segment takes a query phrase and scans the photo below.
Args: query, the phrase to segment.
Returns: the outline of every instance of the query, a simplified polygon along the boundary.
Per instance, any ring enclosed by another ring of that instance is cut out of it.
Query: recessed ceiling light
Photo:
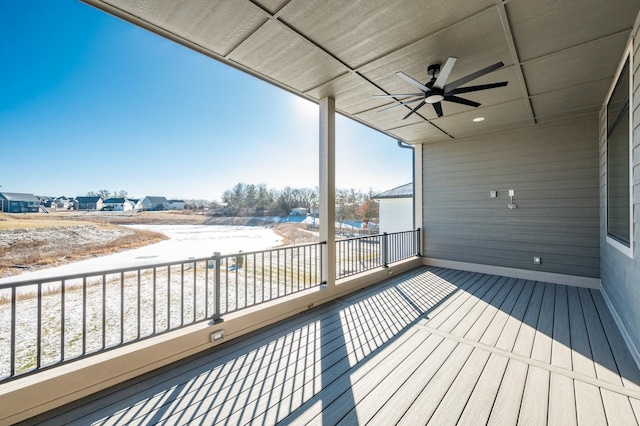
[[[485,117],[477,117],[472,120],[474,122],[481,122],[485,120]]]

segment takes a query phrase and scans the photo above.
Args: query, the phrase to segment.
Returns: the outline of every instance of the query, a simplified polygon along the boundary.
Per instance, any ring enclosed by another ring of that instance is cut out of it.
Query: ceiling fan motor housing
[[[433,78],[435,78],[437,74],[439,74],[441,66],[440,64],[433,64],[429,66],[428,65],[427,71],[428,75],[429,75]]]

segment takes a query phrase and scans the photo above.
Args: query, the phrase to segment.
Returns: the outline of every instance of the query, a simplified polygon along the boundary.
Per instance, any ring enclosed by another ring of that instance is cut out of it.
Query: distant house
[[[103,209],[103,199],[99,196],[79,196],[74,199],[74,205],[77,210],[86,211],[99,211]]]
[[[168,200],[169,205],[168,208],[170,210],[184,210],[185,208],[185,201],[178,199],[171,199],[173,200]]]
[[[409,183],[375,195],[371,198],[379,203],[379,232],[386,233],[405,231],[413,229],[413,184]]]
[[[10,213],[17,213],[38,212],[40,208],[40,199],[36,196],[32,194],[22,193],[18,193],[0,192],[0,211]]]
[[[167,210],[169,207],[169,201],[164,197],[152,196],[148,196],[143,199],[142,204],[142,209],[146,211],[156,211]]]
[[[131,210],[133,210],[138,211],[143,209],[142,202],[142,201],[143,200],[130,198],[131,199],[127,199],[127,202],[131,204]]]
[[[289,215],[292,216],[306,216],[308,212],[306,208],[302,207],[298,207],[296,208],[292,208],[290,211]]]
[[[36,196],[39,198],[41,206],[47,208],[51,208],[52,206],[52,197],[44,196]]]
[[[72,200],[65,196],[60,196],[55,198],[54,198],[52,202],[52,207],[53,207],[60,210],[67,210],[74,206],[73,205]]]
[[[213,201],[206,208],[211,215],[223,215],[225,212],[226,203],[220,203]]]
[[[131,203],[128,203],[125,198],[110,198],[103,201],[103,211],[128,211],[133,209]]]

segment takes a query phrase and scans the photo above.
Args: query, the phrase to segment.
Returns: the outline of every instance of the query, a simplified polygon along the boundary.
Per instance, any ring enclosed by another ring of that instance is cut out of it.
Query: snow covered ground
[[[215,252],[226,254],[264,250],[280,245],[281,239],[271,228],[240,226],[192,225],[130,225],[134,228],[154,231],[167,235],[170,239],[155,244],[110,255],[89,259],[60,266],[22,274],[0,279],[0,283],[12,282],[45,277],[50,277],[88,272],[130,267],[171,261],[210,256]]]

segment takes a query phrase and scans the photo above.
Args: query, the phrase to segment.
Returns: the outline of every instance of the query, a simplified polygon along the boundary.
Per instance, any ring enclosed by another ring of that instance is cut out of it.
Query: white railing
[[[415,230],[342,239],[336,241],[336,278],[342,278],[357,274],[380,267],[386,267],[390,263],[420,255],[420,229]]]
[[[223,315],[322,284],[322,243],[316,243],[262,251],[221,255],[217,253],[211,257],[80,274],[0,284],[0,381],[6,380],[147,338],[201,321],[220,322]]]
[[[202,321],[220,322],[225,314],[322,285],[323,242],[261,251],[223,255],[216,253],[210,257],[79,274],[13,282],[0,285],[0,383],[18,377],[138,341]],[[336,277],[342,278],[376,268],[384,268],[390,263],[419,255],[420,229],[410,231],[336,240]]]

